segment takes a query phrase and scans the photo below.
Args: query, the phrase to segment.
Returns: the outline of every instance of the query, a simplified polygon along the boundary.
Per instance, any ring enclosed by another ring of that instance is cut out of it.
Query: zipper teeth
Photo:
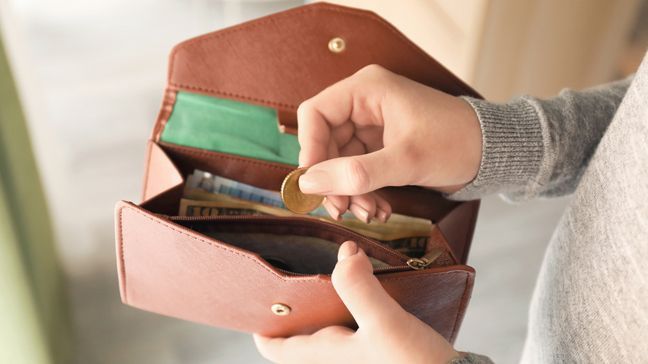
[[[304,217],[292,217],[288,218],[278,217],[271,217],[255,215],[216,216],[172,216],[159,214],[161,215],[157,215],[166,218],[172,221],[217,221],[240,220],[247,221],[251,220],[266,221],[271,222],[284,220],[285,221],[301,221],[310,224],[325,224],[326,229],[335,231],[336,230],[348,235],[352,238],[355,238],[379,250],[397,258],[405,264],[402,267],[410,268],[404,263],[411,258],[398,252],[391,250],[379,243],[360,234],[345,228],[319,220],[316,221],[310,218]],[[376,272],[392,268],[382,268],[375,270]]]

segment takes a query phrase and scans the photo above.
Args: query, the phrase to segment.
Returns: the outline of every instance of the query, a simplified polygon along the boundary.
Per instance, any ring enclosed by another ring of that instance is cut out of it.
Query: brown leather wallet
[[[453,264],[416,270],[409,267],[405,256],[358,234],[326,222],[297,217],[221,216],[194,219],[176,216],[185,176],[198,169],[266,189],[279,190],[282,180],[295,167],[287,165],[161,142],[160,136],[173,109],[177,92],[185,91],[272,107],[277,110],[284,131],[294,133],[297,127],[296,110],[299,103],[369,64],[378,64],[394,72],[453,95],[480,96],[424,52],[383,19],[371,12],[322,3],[316,3],[275,14],[185,41],[176,46],[171,53],[167,87],[162,106],[148,146],[142,204],[120,201],[116,208],[116,247],[121,298],[124,303],[145,310],[215,326],[272,336],[285,336],[311,332],[329,325],[355,326],[353,319],[333,289],[329,274],[297,274],[280,269],[259,255],[229,240],[237,234],[266,234],[300,236],[323,239],[337,244],[354,239],[370,256],[387,264],[391,268],[375,270],[375,274],[387,291],[408,311],[430,325],[451,342],[455,339],[470,297],[475,272],[466,262],[480,201],[457,202],[448,200],[432,190],[412,186],[382,189],[378,192],[390,202],[395,212],[431,220],[436,226],[428,240],[445,243],[455,260]],[[223,237],[209,235],[209,231],[223,232]],[[345,43],[329,45],[337,37]]]

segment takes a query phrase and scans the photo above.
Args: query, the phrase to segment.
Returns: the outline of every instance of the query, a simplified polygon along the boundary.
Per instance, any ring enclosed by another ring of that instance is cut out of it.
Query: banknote
[[[180,200],[179,216],[203,216],[248,215],[291,216],[302,216],[281,208],[235,198],[227,195],[210,194],[200,191],[192,190],[187,197]],[[322,217],[312,216],[312,218],[342,226],[363,235],[377,240],[394,242],[392,247],[397,250],[403,248],[413,249],[417,246],[425,247],[425,241],[420,241],[414,244],[412,238],[429,236],[433,226],[428,220],[426,226],[419,226],[415,225],[409,226],[405,223],[406,217],[392,224],[391,220],[385,223],[375,222],[368,224],[356,219],[351,219],[336,221],[327,216]],[[401,217],[397,216],[397,220]]]
[[[195,170],[188,178],[185,186],[184,197],[193,200],[219,200],[224,196],[282,209],[284,213],[289,214],[282,201],[279,192],[260,188],[240,182],[199,170]],[[427,236],[434,226],[429,220],[398,214],[392,214],[389,220],[385,223],[374,222],[368,224],[358,219],[349,211],[340,216],[342,225],[355,230],[371,231],[389,240],[415,236]],[[313,211],[309,215],[333,221],[323,206]],[[253,205],[252,209],[258,210],[259,205]],[[291,215],[281,215],[272,213],[276,216],[293,216]]]
[[[201,200],[192,200],[184,198],[180,200],[180,216],[225,216],[248,215],[291,216],[301,216],[280,208],[260,204],[233,198],[226,196],[221,196],[209,201]],[[393,249],[410,256],[418,256],[424,253],[429,235],[400,237],[392,240],[389,235],[383,235],[376,231],[369,229],[350,226],[343,221],[337,221],[325,218],[313,217],[312,218],[343,226],[363,235],[372,238],[381,242]]]
[[[236,198],[271,206],[282,208],[286,208],[278,191],[269,190],[260,188],[227,178],[199,170],[195,170],[187,179],[185,186],[185,195],[190,191],[199,190],[210,193],[230,196]],[[308,214],[314,216],[328,216],[327,212],[322,206]],[[343,219],[353,218],[352,214],[348,212],[340,217]]]
[[[185,186],[185,191],[196,190],[196,189],[215,194],[225,195],[253,202],[276,207],[285,208],[280,196],[279,192],[260,188],[230,179],[199,170],[195,170],[187,179]]]
[[[375,221],[367,223],[358,219],[349,212],[345,213],[339,221],[333,220],[322,206],[307,215],[298,215],[285,208],[279,192],[261,188],[199,170],[196,170],[187,178],[179,208],[179,216],[228,216],[251,215],[287,216],[307,217],[342,226],[362,235],[378,241],[394,250],[411,257],[419,257],[429,254],[430,246],[433,241],[429,239],[431,233],[435,226],[430,220],[394,213],[386,223]],[[435,257],[433,265],[438,266],[453,264],[454,261],[446,246],[439,246],[435,249],[441,249],[443,253]]]

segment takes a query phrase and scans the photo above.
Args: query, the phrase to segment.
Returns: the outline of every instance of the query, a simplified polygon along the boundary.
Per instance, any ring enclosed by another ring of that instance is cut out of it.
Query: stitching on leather
[[[311,277],[289,277],[287,278],[282,276],[277,273],[253,258],[229,248],[223,246],[215,245],[214,243],[204,239],[190,235],[180,230],[175,228],[169,224],[153,219],[135,208],[129,207],[124,207],[122,210],[126,208],[133,212],[138,214],[151,221],[190,238],[193,240],[205,243],[215,248],[223,250],[237,255],[252,262],[277,277],[285,281],[290,281],[298,283],[307,283],[311,281],[320,284],[328,284],[325,282],[314,279]],[[125,273],[125,260],[122,255],[122,263]],[[122,244],[122,254],[124,251]],[[123,244],[123,238],[121,243]]]
[[[158,121],[155,127],[156,130],[154,138],[156,141],[160,140],[162,133],[172,114],[177,97],[177,93],[178,91],[173,88],[175,87],[166,87],[162,107],[158,116]]]
[[[147,157],[145,175],[144,180],[144,184],[143,195],[142,197],[144,201],[148,195],[148,189],[150,170],[150,165],[151,157],[153,146],[150,140],[149,142],[147,142],[148,146],[147,151]]]
[[[229,34],[252,28],[258,27],[265,24],[275,22],[277,18],[291,17],[300,14],[317,10],[317,7],[322,7],[326,10],[331,10],[326,8],[326,6],[320,5],[306,7],[299,9],[290,10],[284,13],[274,14],[261,19],[252,20],[247,23],[240,24],[231,28],[217,31],[188,40],[179,45],[190,46],[214,38],[219,38]],[[175,49],[172,55],[173,57],[175,54]]]
[[[271,106],[276,106],[285,108],[293,110],[297,110],[297,106],[290,104],[274,101],[262,99],[225,91],[197,86],[193,85],[189,85],[171,82],[170,84],[175,87],[178,87],[198,91],[207,92],[227,97],[237,98]]]
[[[189,147],[180,146],[169,143],[159,143],[167,148],[178,150],[182,153],[192,154],[211,158],[226,159],[241,161],[249,164],[263,166],[269,168],[281,170],[286,172],[290,172],[293,168],[285,166],[286,167],[272,163],[259,160],[253,160],[238,156],[225,154],[216,154],[216,152],[205,151],[201,150],[195,150]]]
[[[295,10],[282,14],[276,14],[269,18],[258,20],[229,29],[215,32],[215,33],[192,39],[182,43],[172,51],[168,77],[170,85],[177,87],[190,89],[198,91],[209,92],[225,96],[234,97],[265,104],[296,109],[296,105],[284,103],[276,101],[255,98],[248,96],[212,88],[208,88],[171,82],[171,77],[173,73],[176,55],[179,48],[183,46],[188,48],[209,40],[222,37],[233,33],[252,28],[258,27],[267,23],[274,22],[277,18],[292,17],[303,13],[312,12],[319,10],[343,13],[369,20],[376,22],[383,26],[389,31],[400,39],[417,54],[429,60],[430,56],[415,45],[401,33],[394,29],[393,26],[383,19],[372,14],[363,13],[359,13],[353,10],[329,7],[321,4],[319,7],[309,7],[299,10]],[[444,72],[440,75],[447,80],[452,81],[456,81],[449,73]],[[454,86],[463,92],[472,93],[462,85],[458,86]],[[453,86],[454,82],[450,82]]]
[[[119,272],[122,278],[123,286],[124,298],[123,296],[125,302],[128,302],[127,279],[125,261],[124,243],[123,232],[124,225],[123,224],[123,206],[119,210],[119,232],[120,254],[120,262],[121,260],[120,272]]]

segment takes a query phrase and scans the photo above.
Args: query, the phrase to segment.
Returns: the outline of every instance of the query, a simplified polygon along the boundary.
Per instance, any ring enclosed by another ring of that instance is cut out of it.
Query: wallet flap
[[[324,3],[316,3],[274,14],[188,40],[175,46],[170,57],[168,80],[170,91],[166,98],[173,98],[173,90],[183,90],[272,107],[277,110],[281,123],[290,130],[296,128],[295,112],[299,104],[335,82],[347,77],[368,64],[378,64],[396,73],[453,95],[464,95],[480,97],[476,92],[409,40],[393,26],[373,12]],[[158,124],[163,124],[165,118],[162,114]]]

